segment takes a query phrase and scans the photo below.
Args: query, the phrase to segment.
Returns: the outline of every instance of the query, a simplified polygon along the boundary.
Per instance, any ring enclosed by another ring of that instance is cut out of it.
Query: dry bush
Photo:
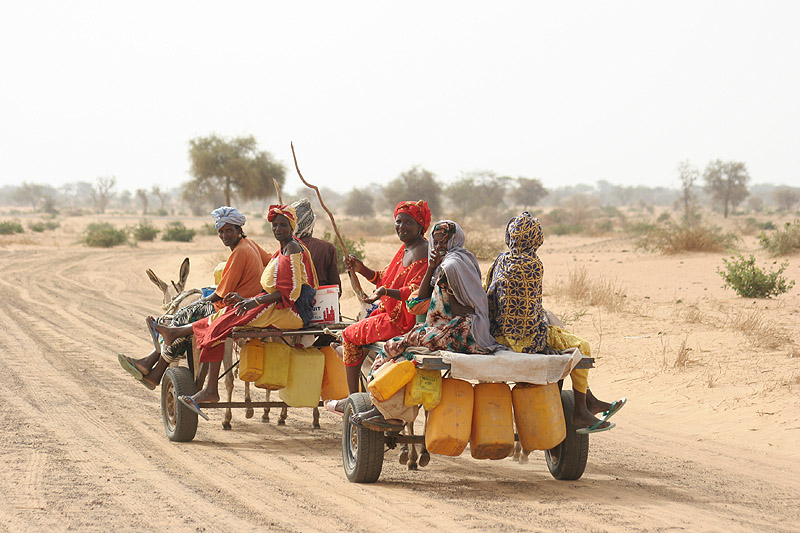
[[[733,248],[739,237],[732,233],[725,233],[718,227],[699,224],[695,225],[679,225],[671,223],[663,226],[659,226],[643,235],[637,244],[641,248],[651,251],[658,251],[665,254],[674,254],[687,251],[702,252],[714,252],[725,251]]]
[[[493,234],[490,236],[480,232],[468,232],[465,247],[475,255],[479,260],[492,260],[496,258],[499,253],[507,250],[503,239],[499,239]]]
[[[602,307],[612,312],[618,312],[624,309],[626,295],[625,290],[613,280],[606,279],[602,276],[596,279],[590,278],[584,266],[570,271],[567,281],[557,282],[555,293],[560,296],[564,296],[588,305]]]
[[[786,222],[782,228],[779,228],[770,233],[763,232],[759,234],[759,240],[761,247],[775,257],[792,254],[800,251],[800,220],[795,220],[794,223]]]
[[[687,346],[688,337],[682,341],[680,346],[677,352],[676,358],[673,364],[673,368],[680,369],[685,369],[694,364],[698,362],[696,359],[692,358],[690,353],[692,349]]]
[[[774,350],[786,344],[790,341],[785,335],[781,328],[776,325],[774,321],[769,319],[764,316],[763,312],[757,309],[752,309],[748,311],[744,310],[737,311],[735,315],[728,320],[727,325],[732,328],[743,332],[754,347],[757,347]]]
[[[702,324],[706,322],[706,315],[699,308],[696,304],[689,304],[686,309],[677,309],[672,315],[683,319],[686,323],[695,324]]]

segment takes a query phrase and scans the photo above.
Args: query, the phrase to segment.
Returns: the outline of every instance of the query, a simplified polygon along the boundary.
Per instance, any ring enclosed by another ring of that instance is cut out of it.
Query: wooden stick
[[[276,178],[272,178],[273,183],[276,191],[277,200],[279,205],[284,205],[283,203],[281,189],[278,183],[275,179]]]
[[[300,171],[293,145],[293,143],[290,143],[296,170],[302,182],[308,187],[315,191],[321,206],[329,216],[336,236],[340,244],[342,251],[346,259],[348,256],[347,248],[339,231],[333,215],[324,203],[320,191],[318,187],[307,182]],[[347,270],[351,285],[358,298],[363,301],[367,296],[361,287],[358,279],[353,269],[349,268]]]

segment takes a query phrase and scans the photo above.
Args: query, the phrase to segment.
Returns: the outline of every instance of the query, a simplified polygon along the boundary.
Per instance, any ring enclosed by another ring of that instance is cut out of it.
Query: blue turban
[[[214,218],[215,222],[215,228],[218,230],[227,223],[242,227],[245,223],[246,219],[244,215],[239,212],[235,207],[223,206],[214,210],[211,214]]]

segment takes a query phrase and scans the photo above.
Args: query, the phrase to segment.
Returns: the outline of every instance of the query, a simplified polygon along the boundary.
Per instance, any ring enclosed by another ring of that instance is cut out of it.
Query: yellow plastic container
[[[290,360],[291,348],[283,342],[266,342],[264,345],[264,371],[260,378],[256,380],[254,384],[256,387],[270,390],[276,390],[284,388],[288,383]]]
[[[560,391],[556,383],[545,385],[535,385],[519,383],[514,386],[512,393],[514,416],[521,446],[527,451],[552,449],[564,440],[566,436],[566,426],[562,407]]]
[[[388,362],[379,368],[373,376],[374,379],[369,383],[367,387],[377,401],[386,401],[412,380],[416,372],[416,368],[413,362],[408,360],[404,360],[399,362]]]
[[[279,391],[279,397],[288,405],[292,407],[317,407],[319,403],[325,358],[323,354],[316,348],[292,348],[289,369],[287,386]]]
[[[337,400],[345,398],[349,395],[349,391],[344,363],[338,356],[333,348],[329,346],[324,346],[319,349],[324,355],[324,369],[321,392],[321,397],[323,401],[330,400]]]
[[[257,380],[263,374],[264,368],[264,350],[263,343],[258,340],[251,340],[241,348],[239,358],[239,378],[244,381],[252,382]]]
[[[415,374],[411,381],[405,386],[404,405],[411,406],[422,405],[425,409],[429,411],[437,406],[441,400],[442,388],[442,379],[440,370],[429,370],[417,369]]]
[[[478,459],[502,459],[507,457],[514,448],[515,440],[513,420],[512,399],[511,388],[505,383],[481,383],[474,386],[474,403],[470,441],[470,451],[473,458]]]
[[[425,436],[426,449],[432,453],[451,456],[458,456],[464,451],[470,439],[474,398],[472,385],[467,381],[451,378],[443,378],[442,383],[441,401],[429,414],[426,425]]]

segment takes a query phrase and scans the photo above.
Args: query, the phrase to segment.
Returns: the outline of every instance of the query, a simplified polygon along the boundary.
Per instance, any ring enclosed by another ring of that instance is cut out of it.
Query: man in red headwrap
[[[347,327],[343,332],[343,341],[341,352],[346,367],[348,384],[350,393],[358,392],[361,365],[365,356],[362,346],[375,342],[388,340],[411,330],[415,323],[415,318],[404,304],[412,292],[418,289],[427,269],[428,253],[428,243],[424,236],[430,224],[431,212],[426,202],[420,200],[416,202],[407,201],[401,202],[395,208],[395,230],[403,244],[389,264],[380,270],[373,270],[365,266],[362,261],[350,254],[347,264],[376,286],[375,292],[364,301],[368,303],[378,302],[377,308],[367,318]],[[342,414],[345,400],[332,400],[324,404],[328,410]]]

